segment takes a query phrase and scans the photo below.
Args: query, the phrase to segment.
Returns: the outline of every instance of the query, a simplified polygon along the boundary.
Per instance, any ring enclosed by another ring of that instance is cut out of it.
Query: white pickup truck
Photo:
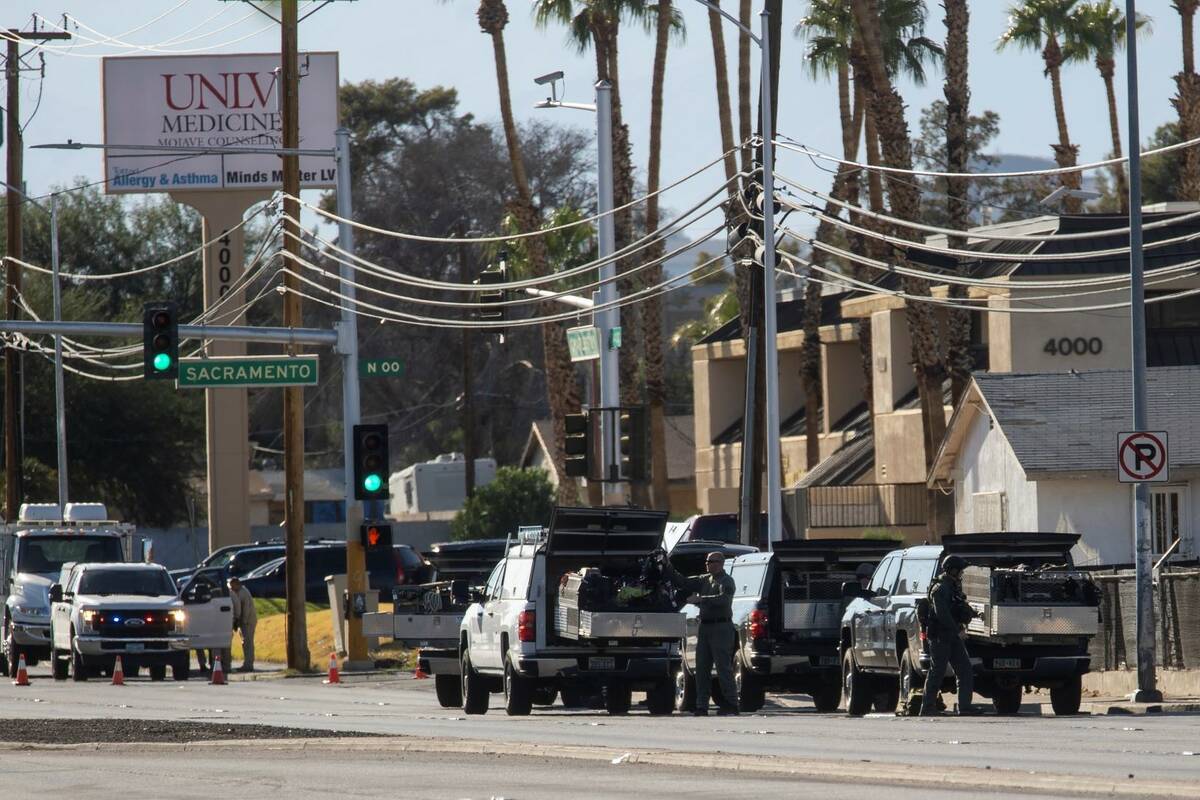
[[[51,616],[51,659],[54,679],[83,681],[102,672],[112,673],[116,657],[120,655],[126,676],[136,676],[142,665],[148,668],[151,680],[164,680],[169,665],[176,680],[187,680],[190,673],[190,650],[196,648],[226,649],[232,637],[232,608],[228,597],[214,595],[206,586],[190,587],[182,598],[165,568],[152,564],[83,563],[70,566],[65,582],[50,586]]]

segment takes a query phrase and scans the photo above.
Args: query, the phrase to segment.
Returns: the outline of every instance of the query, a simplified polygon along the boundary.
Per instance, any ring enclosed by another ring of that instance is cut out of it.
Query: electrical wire
[[[87,46],[119,46],[125,51],[133,51],[182,55],[208,52],[242,42],[276,27],[275,23],[270,23],[238,38],[202,47],[169,49],[153,45],[147,46],[124,43],[116,45],[71,31],[67,27],[59,25],[40,15],[35,16],[49,27],[62,32],[72,33],[73,38],[82,40],[82,44],[62,45],[51,45],[39,42],[28,41],[16,34],[0,30],[0,39],[22,42],[34,48],[57,55],[71,57],[96,59],[109,57],[115,54],[76,52],[76,48]],[[207,38],[227,29],[252,15],[248,15],[215,31],[188,39],[174,42],[180,44]],[[67,17],[77,25],[93,32],[99,33],[76,18]]]

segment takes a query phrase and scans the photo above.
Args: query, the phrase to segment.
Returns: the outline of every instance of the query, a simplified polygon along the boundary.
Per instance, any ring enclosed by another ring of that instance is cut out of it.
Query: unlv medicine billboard
[[[278,85],[279,53],[149,57],[109,57],[102,60],[103,123],[104,144],[196,148],[244,147],[281,148],[282,130]],[[131,150],[106,150],[104,163],[107,192],[124,193],[280,188],[283,182],[281,157],[270,153],[185,155]],[[301,53],[299,91],[300,148],[333,150],[338,119],[338,59],[336,53]],[[301,188],[331,188],[336,183],[333,157],[305,156],[300,158]]]

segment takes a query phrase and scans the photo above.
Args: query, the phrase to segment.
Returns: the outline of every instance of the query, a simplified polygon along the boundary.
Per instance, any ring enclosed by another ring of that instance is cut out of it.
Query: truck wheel
[[[175,681],[187,681],[190,677],[190,652],[186,651],[177,657],[172,666],[172,674]]]
[[[923,685],[919,681],[919,677],[907,652],[901,656],[901,668],[899,686],[899,713],[904,716],[919,716],[923,699]]]
[[[441,707],[446,708],[461,707],[463,698],[462,685],[458,676],[441,674],[434,674],[436,697]]]
[[[56,650],[52,650],[51,655],[52,675],[54,680],[59,681],[66,680],[69,674],[70,664],[65,655],[60,651]]]
[[[468,715],[483,714],[487,713],[489,702],[489,690],[483,678],[472,668],[468,651],[464,650],[461,657],[462,709]]]
[[[841,687],[835,683],[822,686],[812,694],[812,698],[816,711],[823,713],[829,713],[837,710],[841,699]]]
[[[73,681],[78,682],[86,681],[90,671],[81,654],[72,648],[70,659],[70,675]]]
[[[632,704],[632,689],[629,684],[613,682],[606,685],[604,690],[605,700],[605,709],[609,715],[623,715],[628,713]]]
[[[765,702],[765,681],[745,667],[740,658],[735,659],[734,675],[738,693],[738,709],[745,712],[757,712],[762,708]]]
[[[558,696],[558,689],[553,686],[543,686],[535,688],[533,695],[533,701],[534,705],[543,706],[552,706]]]
[[[656,683],[646,694],[646,704],[650,715],[670,715],[675,708],[675,683],[669,679],[665,679]]]
[[[685,667],[681,667],[675,674],[675,709],[681,713],[689,713],[695,710],[696,700],[696,689],[695,678],[689,673]]]
[[[1002,688],[998,687],[993,691],[992,703],[998,715],[1014,715],[1019,713],[1022,699],[1022,686]]]
[[[1073,715],[1078,713],[1081,705],[1082,691],[1082,683],[1081,676],[1076,676],[1067,680],[1063,685],[1051,688],[1051,704],[1056,715]]]
[[[524,716],[530,714],[533,703],[534,687],[531,680],[520,675],[512,665],[511,661],[506,658],[503,684],[505,704],[505,711],[508,716]]]
[[[159,682],[165,680],[167,668],[165,664],[159,663],[149,664],[148,670],[151,681]]]
[[[860,671],[854,661],[852,650],[847,649],[843,656],[842,687],[847,713],[851,716],[863,716],[869,711],[873,700],[869,677]]]

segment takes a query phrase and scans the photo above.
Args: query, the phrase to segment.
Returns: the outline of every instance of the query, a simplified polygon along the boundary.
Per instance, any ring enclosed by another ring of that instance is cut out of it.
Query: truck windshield
[[[155,596],[176,594],[173,584],[166,571],[158,569],[141,569],[135,570],[101,569],[85,571],[80,580],[76,593],[85,594],[105,595],[120,594]]]
[[[116,536],[80,536],[68,534],[59,534],[51,536],[25,537],[20,539],[17,558],[17,570],[21,572],[49,574],[58,574],[65,563],[119,563],[124,561],[121,542]]]

